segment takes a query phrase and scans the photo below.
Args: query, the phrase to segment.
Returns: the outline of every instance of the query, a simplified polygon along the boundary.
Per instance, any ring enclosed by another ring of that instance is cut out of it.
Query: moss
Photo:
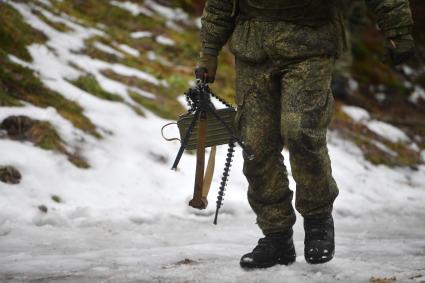
[[[7,107],[5,106],[13,107],[22,106],[22,104],[19,100],[12,97],[5,92],[0,89],[0,107]]]
[[[363,136],[364,137],[358,137],[353,140],[356,144],[362,151],[366,160],[370,162],[375,165],[385,165],[389,167],[401,166],[405,166],[405,164],[400,163],[397,157],[392,155],[378,147],[373,141]]]
[[[131,31],[135,31],[142,27],[150,30],[156,27],[156,19],[142,15],[135,17],[129,12],[123,9],[114,6],[107,1],[89,0],[82,1],[78,0],[66,0],[62,1],[52,1],[56,8],[76,18],[80,19],[90,26],[96,26],[99,22],[105,25],[111,34],[118,33],[119,30]]]
[[[40,31],[33,29],[32,27],[25,23],[21,15],[12,7],[4,2],[0,2],[0,49],[7,53],[12,54],[26,61],[33,61],[26,47],[31,44],[36,43],[43,43],[47,41],[47,37]]]
[[[44,213],[48,213],[48,209],[46,205],[40,205],[37,207],[40,212]]]
[[[146,98],[136,93],[130,92],[130,97],[137,103],[148,109],[153,112],[157,115],[165,119],[175,119],[185,111],[178,110],[183,108],[177,101],[173,100],[168,100],[160,98],[152,99]]]
[[[22,176],[21,174],[15,167],[11,166],[1,166],[0,164],[0,182],[3,182],[9,184],[19,184],[22,178]]]
[[[10,61],[5,54],[0,52],[0,65],[2,66],[0,69],[0,103],[10,106],[17,106],[21,103],[18,101],[24,101],[43,108],[52,107],[56,109],[60,115],[71,122],[75,126],[80,129],[97,137],[100,137],[96,130],[95,125],[84,115],[82,107],[75,102],[68,100],[59,94],[44,87],[41,81],[35,76],[31,70],[16,64]]]
[[[69,161],[77,167],[81,169],[86,169],[90,168],[90,166],[86,160],[81,156],[78,154],[67,154],[68,158]]]
[[[146,115],[144,111],[140,107],[132,105],[129,105],[129,107],[131,107],[135,113],[141,117],[145,117]]]
[[[83,18],[93,26],[93,19],[106,25],[105,31],[109,36],[108,38],[100,37],[89,39],[83,52],[93,58],[113,63],[119,63],[133,68],[142,70],[160,79],[166,80],[170,84],[170,88],[156,87],[132,78],[124,77],[109,71],[103,72],[110,78],[156,94],[156,101],[163,104],[159,107],[153,107],[149,101],[144,98],[142,105],[159,114],[158,109],[169,103],[178,107],[171,113],[164,113],[169,110],[160,110],[162,117],[176,117],[185,110],[176,102],[170,103],[187,90],[189,80],[194,80],[193,67],[186,67],[195,65],[200,50],[199,31],[195,26],[178,23],[184,28],[184,32],[176,32],[168,28],[163,19],[155,16],[148,18],[142,15],[135,17],[124,10],[105,3],[99,3],[95,1],[86,1],[66,0],[61,3],[57,2],[56,6],[79,18]],[[212,87],[217,90],[217,94],[234,104],[234,65],[233,58],[226,49],[220,57],[220,69],[216,82]],[[117,42],[128,45],[141,52],[141,56],[137,58],[128,55],[120,58],[112,54],[108,54],[92,46],[96,40],[108,45],[112,46]],[[155,36],[160,34],[173,39],[177,44],[173,46],[165,46],[155,42]],[[135,39],[131,38],[130,33],[142,29],[154,33],[151,38]],[[160,56],[162,60],[151,60],[146,56],[149,50]]]
[[[189,84],[187,79],[185,77],[177,75],[173,75],[169,77],[168,76],[167,81],[169,86],[167,90],[169,94],[168,96],[172,99],[176,99],[179,95],[181,95],[189,88]]]
[[[383,143],[390,149],[398,153],[397,160],[397,165],[400,166],[413,166],[422,163],[421,157],[419,152],[417,152],[409,147],[405,144],[400,142],[396,143],[387,141]]]
[[[58,31],[63,32],[69,32],[73,31],[72,29],[65,24],[60,22],[56,22],[51,20],[47,17],[39,10],[36,9],[32,9],[31,12],[38,17],[45,23]]]
[[[120,62],[120,58],[117,55],[105,52],[95,47],[94,45],[97,41],[105,45],[110,46],[114,46],[114,42],[110,37],[106,37],[96,36],[90,38],[85,41],[85,47],[81,52],[93,58],[97,59],[111,63],[116,63]],[[125,53],[122,54],[125,55]]]
[[[373,165],[385,165],[391,167],[398,167],[415,166],[422,163],[419,152],[414,151],[407,145],[403,143],[395,143],[380,136],[372,131],[364,125],[356,123],[341,110],[340,103],[337,103],[336,112],[331,127],[333,130],[337,130],[343,137],[352,141],[361,149],[366,160],[370,161]],[[377,145],[379,143],[386,147],[395,154],[391,154]]]
[[[31,128],[29,135],[31,137],[31,141],[37,146],[43,149],[48,150],[56,150],[61,152],[65,151],[64,143],[57,132],[52,125],[48,122],[37,121]]]
[[[336,101],[335,104],[335,111],[333,116],[333,120],[337,120],[336,121],[348,123],[353,122],[350,116],[345,113],[342,109],[342,103],[338,101]]]
[[[52,195],[51,197],[52,201],[56,202],[57,203],[62,203],[62,199],[57,195]]]
[[[81,76],[77,79],[73,81],[69,81],[73,84],[83,90],[97,97],[105,100],[121,102],[123,101],[123,98],[115,94],[112,94],[104,90],[99,84],[95,77],[91,75],[87,75],[85,76]]]
[[[41,121],[36,121],[36,123],[31,127],[29,136],[30,136],[32,142],[37,146],[45,150],[51,150],[59,152],[67,156],[69,161],[77,167],[80,168],[86,169],[90,167],[86,160],[77,153],[72,153],[67,150],[65,143],[55,129],[49,122]]]
[[[134,92],[130,93],[130,97],[137,103],[153,112],[162,118],[171,119],[175,119],[180,115],[186,111],[181,104],[177,101],[177,97],[183,93],[187,88],[187,84],[183,78],[177,76],[169,78],[170,87],[158,86],[139,79],[135,77],[125,76],[117,74],[111,70],[105,70],[102,74],[114,80],[119,81],[127,85],[135,87],[149,92],[155,95],[155,99],[146,98]]]
[[[34,120],[26,116],[10,116],[1,122],[0,128],[6,131],[8,138],[19,141],[29,141],[39,148],[58,152],[67,156],[69,161],[79,168],[88,168],[89,166],[87,162],[78,153],[73,153],[68,150],[65,143],[60,136],[52,124],[46,121]]]

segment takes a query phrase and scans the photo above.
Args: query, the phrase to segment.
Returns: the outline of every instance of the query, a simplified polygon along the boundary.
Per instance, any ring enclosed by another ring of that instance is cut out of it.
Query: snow
[[[375,94],[375,98],[376,98],[378,102],[382,104],[387,98],[387,95],[384,93],[379,92]]]
[[[155,52],[153,51],[148,51],[147,54],[147,58],[152,61],[154,61],[158,59],[158,58]]]
[[[21,67],[31,68],[31,64],[27,63],[29,62],[24,61],[17,57],[13,55],[9,54],[9,56],[8,56],[11,61],[17,64],[23,66]]]
[[[33,119],[50,122],[55,128],[66,143],[75,145],[79,144],[84,134],[81,130],[74,128],[72,124],[57,113],[56,109],[50,107],[45,109],[41,108],[28,104],[23,107],[15,108],[17,107],[2,107],[0,113],[0,121],[2,121],[8,117],[13,115],[18,116],[22,115],[31,117]]]
[[[408,143],[410,140],[408,136],[401,130],[396,127],[384,122],[379,121],[375,120],[370,121],[366,124],[368,128],[379,135],[395,143],[401,142]]]
[[[238,151],[224,208],[227,213],[220,216],[219,226],[211,225],[212,216],[195,213],[186,207],[192,189],[194,160],[193,156],[184,155],[180,172],[174,173],[168,168],[177,147],[159,141],[157,130],[164,121],[151,117],[145,122],[136,121],[129,126],[137,126],[132,136],[140,137],[121,149],[112,144],[122,142],[130,135],[122,136],[123,131],[96,145],[102,148],[90,152],[90,161],[100,159],[92,169],[85,171],[74,169],[60,157],[24,144],[1,141],[0,147],[12,153],[19,151],[23,155],[2,155],[0,161],[9,160],[19,167],[25,176],[24,183],[16,187],[2,189],[2,205],[1,220],[9,223],[0,227],[7,232],[0,244],[0,267],[16,280],[24,278],[52,278],[82,282],[107,280],[117,282],[160,280],[164,281],[213,282],[263,282],[280,282],[282,277],[288,282],[366,282],[371,276],[396,277],[403,282],[413,275],[423,272],[423,227],[421,206],[424,198],[423,185],[425,167],[416,172],[372,166],[350,151],[356,151],[354,146],[331,136],[330,148],[336,178],[341,188],[341,194],[335,205],[335,215],[337,231],[337,250],[335,259],[326,265],[308,266],[302,257],[303,235],[300,215],[295,228],[296,247],[299,255],[295,264],[289,267],[279,266],[263,271],[245,272],[238,267],[238,258],[253,247],[260,234],[245,199],[246,184],[240,171],[241,159]],[[141,150],[147,139],[148,145],[156,152],[162,151],[171,158],[168,164],[160,164],[146,159],[147,155]],[[52,203],[49,198],[54,193],[65,199],[63,204]],[[42,202],[50,208],[47,214],[40,213],[36,208]],[[196,261],[191,265],[177,264],[187,258]],[[217,188],[219,179],[216,174],[213,188]],[[223,162],[224,153],[221,149],[219,165]],[[103,155],[111,149],[115,151],[111,156]],[[30,160],[35,160],[44,166],[37,166]],[[407,185],[409,175],[411,185]],[[214,189],[210,202],[214,199]],[[149,176],[153,171],[155,178]]]
[[[413,69],[410,67],[406,65],[402,65],[402,67],[401,67],[405,75],[409,76],[413,76],[415,73],[414,69]]]
[[[202,27],[202,24],[201,17],[199,17],[195,19],[195,26],[199,29],[203,28]]]
[[[355,80],[353,79],[349,79],[349,87],[352,93],[353,92],[358,91],[359,87],[359,83]]]
[[[154,1],[150,0],[146,0],[143,4],[158,15],[166,20],[165,24],[167,28],[179,32],[184,32],[184,28],[182,28],[178,23],[183,23],[187,25],[195,25],[195,22],[189,19],[189,15],[179,8],[175,9],[167,6],[162,5]]]
[[[19,10],[33,27],[43,31],[48,36],[49,40],[47,46],[34,44],[28,48],[34,60],[32,64],[32,68],[39,72],[45,83],[49,87],[58,91],[67,98],[71,100],[75,100],[84,106],[86,109],[91,107],[93,100],[100,100],[89,95],[68,82],[84,74],[70,66],[70,62],[94,76],[102,87],[112,93],[122,96],[129,104],[135,104],[128,96],[129,87],[119,82],[109,79],[102,74],[102,70],[111,70],[118,74],[126,76],[133,76],[153,84],[166,86],[167,84],[148,73],[116,63],[110,63],[91,58],[87,56],[75,53],[84,48],[84,43],[86,39],[96,36],[105,36],[103,32],[92,28],[86,28],[68,19],[60,19],[73,29],[73,32],[63,33],[59,32],[40,20],[31,13],[31,9],[27,6],[22,4],[12,3],[13,6]],[[126,52],[133,53],[139,51],[123,46],[120,48],[125,48]]]
[[[158,3],[151,0],[145,0],[145,5],[167,20],[176,21],[187,21],[189,18],[188,14],[183,11],[181,8],[175,9],[158,4]]]
[[[353,106],[343,106],[342,108],[343,112],[347,114],[352,120],[358,123],[360,123],[366,121],[370,119],[370,114],[364,109],[359,107]]]
[[[173,46],[175,45],[175,41],[167,37],[161,35],[156,37],[156,42],[160,44],[169,46]]]
[[[396,157],[398,156],[398,153],[394,151],[389,148],[384,144],[380,142],[376,141],[372,141],[373,146],[374,145],[382,151],[386,153],[391,156]]]
[[[410,139],[403,131],[396,127],[390,124],[380,121],[371,118],[369,113],[366,110],[359,107],[351,106],[343,106],[342,109],[353,121],[364,124],[366,126],[372,131],[390,141],[396,143],[410,143]]]
[[[99,50],[109,54],[114,55],[120,58],[124,58],[124,55],[120,52],[111,47],[111,46],[104,44],[100,42],[96,42],[92,45]]]
[[[124,65],[118,64],[105,64],[105,67],[108,67],[118,74],[125,76],[133,76],[146,81],[150,83],[156,85],[163,84],[166,82],[160,81],[155,77],[145,72],[132,68],[130,68]]]
[[[135,32],[131,33],[131,37],[135,39],[139,39],[143,38],[152,37],[153,34],[151,32],[147,31],[137,31],[139,32]]]
[[[51,1],[45,0],[36,0],[39,2],[49,7],[50,7],[53,5],[49,2]]]
[[[179,148],[179,142],[167,143],[161,139],[160,128],[169,121],[158,118],[148,111],[144,118],[137,115],[125,104],[100,100],[73,86],[66,80],[81,75],[80,71],[69,66],[70,61],[95,76],[104,88],[128,98],[127,92],[136,90],[102,76],[101,70],[110,69],[125,76],[135,76],[154,84],[164,83],[148,73],[121,65],[108,63],[73,52],[83,49],[85,40],[93,36],[104,36],[101,31],[84,28],[68,19],[73,32],[59,33],[34,17],[26,4],[13,3],[31,24],[42,30],[49,38],[48,45],[54,52],[41,45],[32,45],[29,49],[35,60],[27,66],[38,72],[45,85],[83,106],[86,114],[97,126],[104,138],[97,139],[76,129],[53,109],[42,109],[30,105],[20,108],[0,107],[0,120],[10,115],[27,115],[53,124],[70,147],[79,149],[92,167],[86,170],[76,168],[61,154],[36,148],[30,143],[0,139],[0,164],[14,165],[24,175],[20,185],[0,184],[0,281],[15,282],[49,281],[74,282],[261,282],[368,282],[371,277],[396,277],[399,282],[412,282],[425,279],[424,200],[425,166],[421,164],[416,171],[406,168],[393,169],[383,166],[374,166],[365,160],[362,153],[355,145],[333,133],[329,134],[329,150],[333,166],[333,174],[340,188],[340,194],[335,204],[334,214],[336,226],[336,258],[328,264],[313,266],[307,264],[303,258],[303,238],[302,217],[298,215],[294,238],[298,255],[296,264],[248,272],[238,268],[239,257],[252,249],[261,235],[246,199],[247,183],[241,171],[243,163],[240,148],[236,153],[229,184],[218,226],[212,225],[215,200],[226,155],[226,147],[218,149],[217,166],[209,199],[210,205],[206,211],[195,211],[187,206],[193,191],[195,157],[185,153],[177,172],[171,171],[170,167]],[[344,111],[354,120],[366,124],[382,134],[403,138],[400,132],[371,119],[367,111],[360,108],[344,107]],[[167,131],[167,136],[178,136],[178,129],[171,127]],[[58,195],[64,201],[58,204],[51,199],[52,195]],[[45,214],[37,208],[44,204],[49,210]],[[139,89],[139,94],[149,97],[154,95]],[[288,166],[289,154],[284,150],[285,161]],[[295,191],[295,183],[291,176],[290,187]]]
[[[416,103],[415,104],[419,102],[419,100],[425,101],[425,90],[422,88],[418,86],[416,86],[415,89],[410,96],[409,99],[412,103]]]
[[[146,8],[131,2],[127,1],[110,1],[110,4],[125,10],[129,12],[134,16],[139,16],[137,15],[142,14],[149,17],[153,15],[153,13],[148,9],[146,9]]]
[[[140,56],[140,52],[137,50],[129,46],[124,44],[120,44],[118,47],[123,51],[128,54],[134,57],[138,57]]]
[[[156,95],[147,91],[142,90],[137,88],[129,88],[129,90],[142,96],[146,98],[153,99],[157,98],[156,97]]]

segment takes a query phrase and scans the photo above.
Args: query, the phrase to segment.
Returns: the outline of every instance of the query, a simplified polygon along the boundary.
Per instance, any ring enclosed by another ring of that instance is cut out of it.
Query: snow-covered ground
[[[384,167],[374,167],[362,160],[361,155],[352,145],[340,140],[332,134],[330,148],[335,173],[341,192],[335,206],[337,252],[334,261],[318,266],[308,266],[302,257],[303,243],[302,218],[298,217],[295,232],[296,247],[299,256],[296,263],[289,267],[278,266],[265,271],[245,272],[238,267],[239,257],[253,247],[260,234],[245,198],[245,182],[241,173],[241,157],[237,156],[224,209],[217,226],[212,225],[213,204],[203,215],[186,207],[192,189],[194,160],[193,156],[184,156],[180,172],[171,172],[168,164],[159,164],[151,159],[145,149],[171,157],[177,145],[170,146],[160,141],[157,131],[162,121],[151,117],[152,123],[145,121],[143,129],[135,129],[132,143],[121,133],[90,150],[90,161],[96,161],[93,169],[83,171],[72,168],[64,158],[38,150],[27,144],[1,142],[2,153],[6,150],[11,155],[1,155],[0,162],[9,162],[23,170],[24,182],[17,186],[1,185],[0,279],[19,282],[23,280],[44,280],[64,282],[218,282],[359,282],[367,282],[370,277],[395,277],[401,282],[419,282],[425,280],[424,193],[425,168],[421,167],[419,171],[391,170]],[[49,199],[51,194],[61,195],[64,204],[56,204]],[[217,173],[209,202],[214,200],[219,178]],[[37,210],[39,204],[46,204],[50,211],[46,214]],[[219,160],[222,165],[224,151],[222,149]],[[125,149],[117,151],[120,143]]]
[[[192,194],[195,159],[193,155],[184,155],[178,172],[169,170],[180,144],[163,142],[159,129],[167,122],[148,112],[145,118],[139,116],[125,104],[100,100],[67,82],[81,74],[71,63],[94,75],[103,87],[121,96],[129,103],[128,91],[134,91],[121,83],[105,78],[100,71],[110,68],[122,75],[133,75],[155,84],[165,84],[150,74],[124,66],[93,59],[73,52],[83,48],[83,41],[92,36],[105,36],[102,31],[84,28],[71,19],[50,17],[71,26],[73,32],[59,33],[35,17],[24,3],[13,3],[28,22],[49,36],[48,46],[34,45],[28,49],[36,60],[31,64],[21,62],[39,73],[44,83],[69,99],[77,101],[85,110],[85,114],[97,125],[104,138],[99,140],[76,129],[53,109],[42,109],[29,105],[22,108],[0,108],[0,121],[10,115],[23,114],[52,123],[69,146],[78,148],[92,167],[85,170],[76,168],[61,154],[35,148],[32,144],[0,139],[0,164],[14,165],[24,175],[20,185],[0,184],[0,282],[242,282],[368,282],[371,277],[396,278],[398,282],[425,282],[425,165],[416,170],[405,168],[391,169],[384,166],[376,167],[364,160],[362,153],[355,145],[342,139],[335,133],[329,133],[329,147],[335,177],[340,187],[340,195],[335,204],[336,242],[336,258],[326,265],[308,266],[303,259],[303,238],[302,219],[299,215],[295,230],[295,238],[298,255],[297,262],[290,267],[278,266],[266,270],[246,271],[239,268],[239,257],[252,249],[261,235],[246,199],[246,182],[241,172],[242,162],[240,150],[236,154],[228,189],[218,227],[212,224],[215,200],[227,148],[219,148],[216,172],[207,210],[200,212],[186,206]],[[370,120],[368,113],[358,109],[346,108],[352,118],[367,123],[375,131],[397,139],[407,139],[399,129]],[[138,13],[161,13],[171,21],[184,15],[180,12],[173,16],[172,10],[147,0],[149,9],[127,2],[113,1],[126,9],[137,9]],[[97,48],[123,54],[111,46],[97,44]],[[46,214],[37,208],[43,204],[49,209]],[[53,194],[63,200],[59,203],[52,200]],[[127,48],[120,48],[123,52],[136,55]],[[175,128],[166,135],[178,135]],[[291,189],[296,187],[291,178]],[[287,161],[289,153],[283,152]]]

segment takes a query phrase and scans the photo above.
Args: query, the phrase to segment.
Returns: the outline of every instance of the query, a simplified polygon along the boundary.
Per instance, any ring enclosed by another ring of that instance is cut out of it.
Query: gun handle
[[[202,113],[199,119],[198,128],[197,156],[196,171],[193,198],[189,203],[189,205],[195,208],[200,209],[204,209],[207,207],[207,203],[206,199],[202,197],[203,189],[204,178],[205,162],[205,152],[206,140],[207,124],[207,120],[206,113]]]

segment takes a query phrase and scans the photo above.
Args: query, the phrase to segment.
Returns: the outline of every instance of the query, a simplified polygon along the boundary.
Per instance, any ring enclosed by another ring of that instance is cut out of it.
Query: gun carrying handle
[[[177,125],[177,123],[176,122],[173,122],[169,123],[165,125],[161,128],[161,134],[164,140],[167,141],[171,142],[172,141],[177,141],[181,142],[182,141],[178,138],[167,138],[164,134],[164,132],[165,128],[166,128],[171,125]]]

